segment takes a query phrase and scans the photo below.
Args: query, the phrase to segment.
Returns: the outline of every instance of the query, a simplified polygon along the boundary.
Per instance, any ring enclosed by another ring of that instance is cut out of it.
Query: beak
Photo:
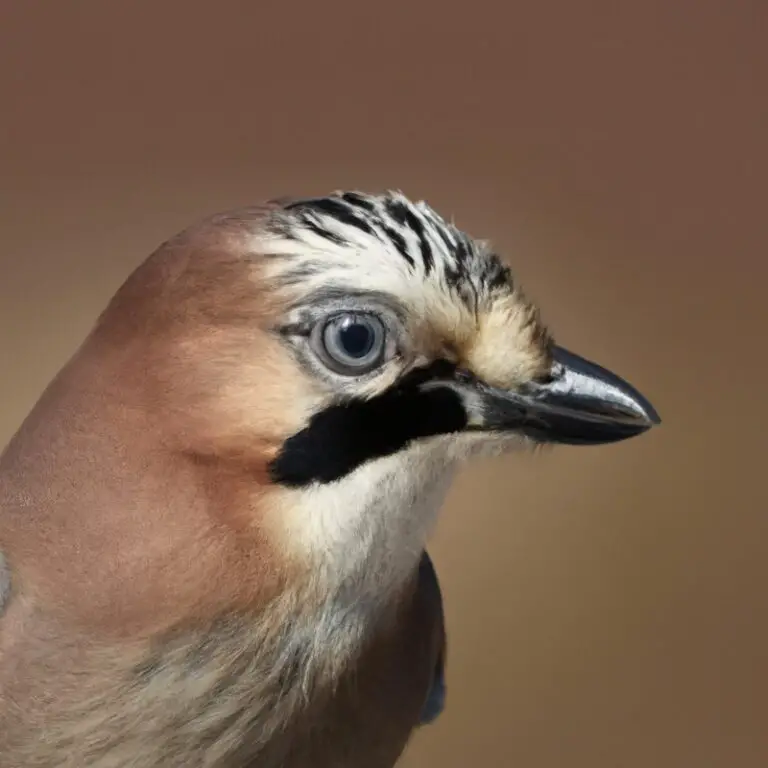
[[[528,384],[525,389],[511,392],[489,387],[481,382],[473,384],[474,396],[467,397],[470,428],[499,431],[515,431],[542,443],[555,443],[577,445],[596,445],[616,442],[640,435],[661,422],[659,415],[647,399],[628,383],[613,373],[560,347],[555,347],[553,364],[550,375],[544,382]]]

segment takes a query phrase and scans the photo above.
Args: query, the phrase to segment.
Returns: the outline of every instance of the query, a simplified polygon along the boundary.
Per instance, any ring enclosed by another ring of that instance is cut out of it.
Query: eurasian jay
[[[376,195],[348,192],[311,199],[282,200],[212,216],[163,243],[121,286],[80,348],[50,384],[1,456],[0,475],[0,766],[23,768],[392,768],[415,729],[440,714],[444,698],[445,633],[440,588],[425,545],[454,472],[466,459],[538,444],[600,445],[640,435],[660,421],[651,404],[624,380],[555,344],[539,313],[489,244],[471,238],[428,206],[397,193]]]

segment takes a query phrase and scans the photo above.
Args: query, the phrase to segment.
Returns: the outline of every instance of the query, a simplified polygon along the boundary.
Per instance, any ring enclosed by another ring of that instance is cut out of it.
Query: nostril
[[[543,385],[553,384],[556,379],[555,375],[551,371],[538,376],[534,380],[536,384]]]
[[[551,367],[534,378],[534,383],[546,386],[554,383],[562,378],[564,371],[563,366],[556,363]]]

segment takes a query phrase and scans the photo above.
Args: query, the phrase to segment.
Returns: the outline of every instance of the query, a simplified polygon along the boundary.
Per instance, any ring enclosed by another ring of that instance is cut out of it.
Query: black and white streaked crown
[[[284,203],[281,213],[271,223],[272,233],[303,248],[303,252],[329,253],[353,250],[359,254],[384,249],[402,261],[402,266],[415,276],[438,279],[463,293],[470,287],[472,293],[489,294],[512,285],[510,271],[485,242],[474,239],[441,216],[424,201],[412,201],[400,192],[392,191],[376,195],[353,191],[339,191],[327,196],[294,200]]]

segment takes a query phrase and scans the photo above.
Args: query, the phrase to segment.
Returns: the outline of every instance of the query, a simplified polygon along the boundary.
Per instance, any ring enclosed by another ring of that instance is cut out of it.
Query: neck
[[[215,741],[224,762],[229,750],[251,750],[235,758],[260,758],[267,742],[275,766],[287,744],[269,737],[287,722],[313,723],[312,707],[320,711],[344,672],[352,668],[375,630],[408,601],[418,557],[449,477],[434,452],[413,448],[411,473],[403,474],[399,463],[375,461],[338,485],[295,497],[280,531],[304,533],[278,542],[270,522],[251,526],[242,511],[264,512],[260,486],[240,464],[198,462],[163,445],[151,413],[127,392],[120,370],[90,359],[82,351],[51,384],[0,458],[0,539],[13,576],[14,590],[0,634],[0,648],[14,647],[12,668],[0,654],[0,689],[19,703],[25,722],[9,722],[12,713],[0,709],[0,753],[12,764],[64,764],[113,765],[126,755],[142,765],[189,764]],[[304,568],[285,569],[285,543],[312,556],[293,559]],[[176,712],[188,711],[189,732],[178,734]],[[41,740],[40,722],[54,724]],[[272,498],[286,500],[291,494],[279,491]],[[38,674],[42,662],[50,673]],[[372,478],[374,490],[363,491]]]
[[[105,633],[126,636],[150,635],[190,615],[206,616],[242,604],[256,604],[278,589],[282,575],[258,529],[243,531],[222,518],[235,502],[236,490],[227,486],[223,468],[217,477],[164,444],[155,413],[145,406],[113,359],[93,356],[86,345],[51,383],[0,458],[0,542],[15,586],[44,606]]]
[[[244,614],[230,614],[196,628],[177,629],[146,642],[99,645],[91,635],[57,634],[48,624],[43,635],[28,632],[18,655],[16,678],[0,680],[0,688],[20,703],[23,721],[15,722],[13,713],[0,709],[0,754],[13,765],[87,765],[103,767],[129,762],[152,768],[167,765],[198,765],[199,755],[206,754],[214,765],[282,765],[285,752],[310,739],[319,722],[333,725],[334,700],[341,680],[351,673],[375,630],[378,635],[387,624],[384,614],[373,627],[367,617],[330,609],[315,615],[296,608],[296,595],[283,594],[262,607],[258,619]],[[24,670],[42,658],[50,674],[25,675]],[[394,612],[407,602],[406,594],[388,607]]]

